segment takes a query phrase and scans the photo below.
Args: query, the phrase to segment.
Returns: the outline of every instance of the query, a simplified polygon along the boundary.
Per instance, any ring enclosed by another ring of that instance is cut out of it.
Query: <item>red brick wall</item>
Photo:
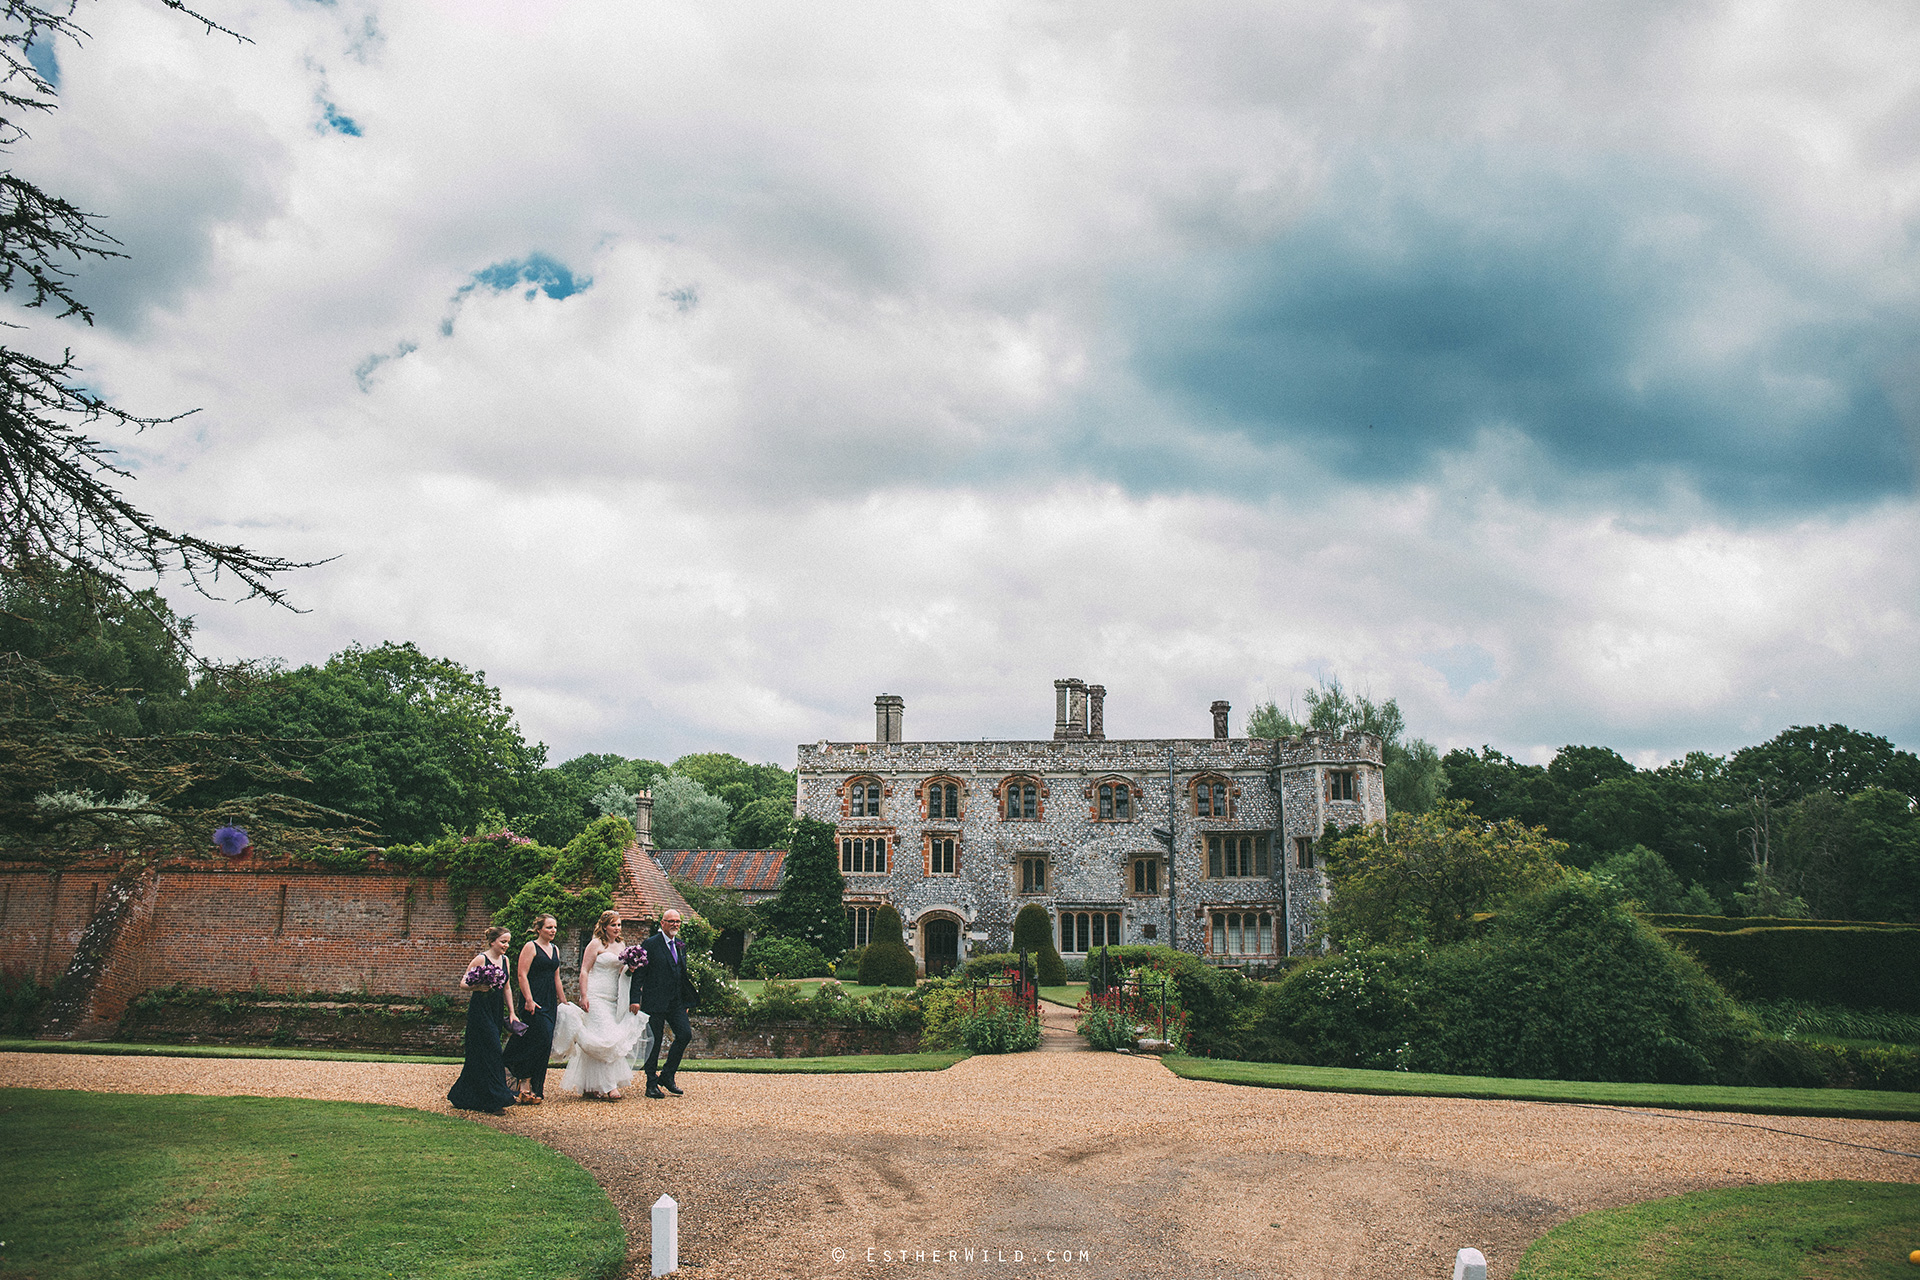
[[[463,926],[458,924],[445,880],[382,871],[334,874],[269,865],[161,867],[135,907],[95,987],[91,1012],[96,1024],[117,1021],[130,997],[152,987],[180,983],[223,990],[367,991],[378,994],[462,994],[457,982],[471,956],[483,946],[488,914],[478,891],[472,892]],[[4,869],[0,875],[0,967],[25,970],[49,985],[64,973],[96,904],[112,880],[112,869]]]
[[[44,985],[52,985],[65,971],[100,898],[115,876],[112,867],[82,867],[51,873],[42,868],[0,870],[0,969],[27,974]]]

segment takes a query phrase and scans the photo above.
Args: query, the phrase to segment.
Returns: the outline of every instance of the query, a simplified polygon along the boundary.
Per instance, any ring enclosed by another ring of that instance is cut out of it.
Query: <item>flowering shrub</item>
[[[1037,1050],[1040,1040],[1040,1024],[1038,1018],[1026,1005],[1013,1001],[997,989],[974,993],[972,1006],[964,1016],[960,1030],[962,1044],[970,1050],[980,1053],[1004,1053]]]

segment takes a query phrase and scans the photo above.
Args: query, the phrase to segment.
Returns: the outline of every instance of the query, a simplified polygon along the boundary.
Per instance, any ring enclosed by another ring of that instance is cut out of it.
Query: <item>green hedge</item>
[[[1752,928],[1849,928],[1875,930],[1906,930],[1920,932],[1916,925],[1888,922],[1813,919],[1782,917],[1736,917],[1663,913],[1643,913],[1643,918],[1657,929],[1664,931],[1679,929],[1731,932]]]
[[[1851,925],[1809,927],[1799,924],[1782,927],[1752,927],[1729,931],[1702,929],[1661,929],[1666,938],[1695,956],[1709,973],[1738,998],[1749,1001],[1789,999],[1851,1007],[1880,1007],[1902,1012],[1920,1012],[1920,930]]]

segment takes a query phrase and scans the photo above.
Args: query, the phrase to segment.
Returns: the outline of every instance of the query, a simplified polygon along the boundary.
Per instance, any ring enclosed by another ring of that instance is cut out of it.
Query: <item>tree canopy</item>
[[[1283,712],[1272,699],[1256,705],[1247,720],[1246,733],[1253,737],[1278,738],[1298,736],[1307,731],[1338,735],[1353,731],[1371,733],[1381,739],[1386,797],[1389,810],[1416,813],[1425,812],[1444,791],[1447,780],[1438,750],[1423,739],[1403,740],[1406,729],[1404,716],[1393,697],[1377,703],[1367,693],[1350,694],[1336,676],[1301,695],[1308,709],[1304,722],[1293,717],[1291,706]]]

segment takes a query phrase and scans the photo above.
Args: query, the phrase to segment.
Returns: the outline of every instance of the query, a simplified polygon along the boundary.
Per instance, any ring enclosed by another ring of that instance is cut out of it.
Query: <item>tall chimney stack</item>
[[[875,698],[876,724],[876,743],[899,743],[903,741],[903,727],[904,699],[897,695],[883,694]]]
[[[1087,737],[1093,740],[1104,740],[1103,702],[1105,690],[1103,685],[1089,685],[1086,689],[1088,705]]]
[[[1056,715],[1053,738],[1060,741],[1068,736],[1069,681],[1064,679],[1055,679],[1054,684],[1056,692]]]
[[[1230,711],[1230,702],[1223,700],[1217,700],[1210,705],[1213,719],[1213,735],[1215,739],[1226,739],[1230,737],[1229,721]]]
[[[1070,739],[1085,739],[1087,735],[1087,703],[1085,682],[1077,678],[1070,678],[1067,682],[1069,693],[1069,710],[1066,736]]]

